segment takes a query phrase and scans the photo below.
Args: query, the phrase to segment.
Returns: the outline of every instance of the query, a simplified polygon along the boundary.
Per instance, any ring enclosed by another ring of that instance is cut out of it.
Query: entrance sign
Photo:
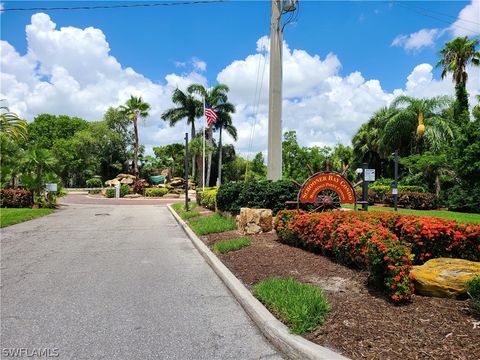
[[[341,175],[334,173],[317,173],[305,181],[298,195],[298,204],[311,204],[318,203],[319,197],[321,197],[324,192],[333,191],[338,197],[339,203],[348,203],[352,204],[356,203],[355,192],[351,183]]]

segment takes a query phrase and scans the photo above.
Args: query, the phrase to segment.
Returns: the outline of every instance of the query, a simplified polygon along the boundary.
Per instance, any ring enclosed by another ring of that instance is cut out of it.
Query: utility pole
[[[283,38],[282,33],[281,10],[281,0],[271,0],[270,52],[269,96],[268,150],[267,167],[268,167],[267,176],[268,180],[278,180],[282,178],[282,46]]]

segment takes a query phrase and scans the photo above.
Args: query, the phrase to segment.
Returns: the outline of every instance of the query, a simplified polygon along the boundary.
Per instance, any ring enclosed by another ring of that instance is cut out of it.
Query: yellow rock
[[[414,281],[416,293],[428,296],[439,297],[456,298],[466,293],[465,283],[476,275],[480,275],[480,262],[467,261],[462,259],[440,258],[428,260],[425,264],[419,266],[415,266],[412,272],[415,277]]]

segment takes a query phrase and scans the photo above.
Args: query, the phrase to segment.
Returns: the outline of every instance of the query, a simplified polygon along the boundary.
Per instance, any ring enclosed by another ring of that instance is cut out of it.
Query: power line
[[[447,20],[434,16],[431,15],[425,12],[418,11],[413,8],[409,6],[405,5],[398,1],[395,1],[395,5],[396,4],[400,6],[413,11],[420,15],[434,19],[450,25],[450,27],[453,27],[465,30],[477,35],[480,35],[480,32],[477,30],[475,30],[461,26],[452,24],[451,25],[451,21]]]
[[[428,9],[418,6],[409,5],[409,7],[414,8],[416,8],[425,11],[429,11],[429,12],[438,14],[442,16],[448,17],[453,19],[465,22],[469,22],[476,25],[480,25],[480,23],[478,22],[466,19],[462,19],[452,15],[441,12],[434,10]]]
[[[45,7],[23,8],[6,8],[2,9],[3,12],[12,11],[41,11],[64,10],[93,10],[104,9],[127,8],[150,7],[170,6],[189,5],[193,5],[225,2],[228,0],[196,0],[192,1],[176,1],[156,3],[129,4],[105,5],[82,6],[72,7]]]

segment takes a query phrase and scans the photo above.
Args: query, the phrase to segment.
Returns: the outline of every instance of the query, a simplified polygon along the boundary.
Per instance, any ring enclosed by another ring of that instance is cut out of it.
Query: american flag
[[[205,99],[204,108],[204,113],[207,119],[207,126],[211,126],[217,119],[218,117],[217,115],[213,109],[208,103]]]

